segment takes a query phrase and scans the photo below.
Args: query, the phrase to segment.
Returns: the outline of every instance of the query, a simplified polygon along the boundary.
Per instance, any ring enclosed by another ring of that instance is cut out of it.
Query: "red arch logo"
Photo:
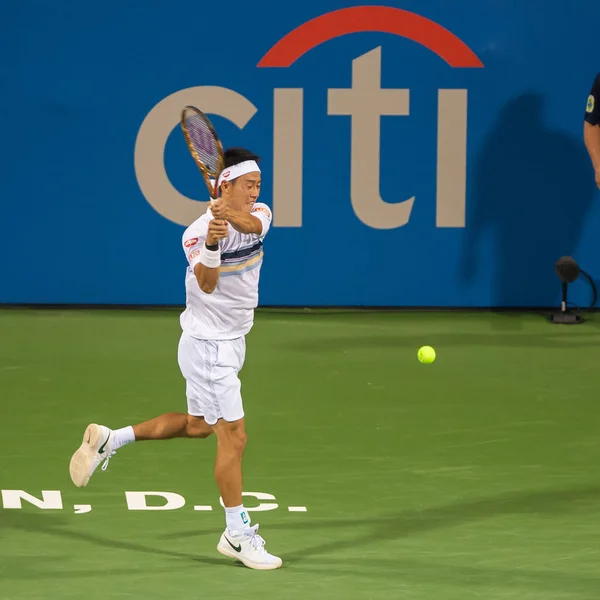
[[[437,23],[414,13],[396,8],[380,6],[360,6],[333,11],[315,18],[301,25],[279,40],[263,57],[258,63],[257,67],[289,67],[302,56],[316,47],[334,38],[357,32],[376,32],[389,33],[409,39],[424,46],[436,54],[451,66],[457,68],[482,68],[483,64],[474,52],[458,37]]]

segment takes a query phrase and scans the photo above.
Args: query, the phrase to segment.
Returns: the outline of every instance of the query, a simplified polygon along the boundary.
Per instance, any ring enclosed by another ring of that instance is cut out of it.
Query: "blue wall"
[[[248,146],[263,157],[263,200],[274,208],[275,224],[268,237],[262,278],[261,305],[535,306],[557,304],[560,294],[553,263],[562,255],[573,255],[592,276],[600,276],[600,197],[582,139],[583,114],[592,79],[600,69],[597,40],[600,5],[596,0],[409,0],[387,3],[403,12],[352,11],[321,18],[267,54],[288,33],[321,15],[351,6],[338,1],[307,0],[284,9],[274,0],[254,4],[229,0],[227,14],[202,19],[202,3],[109,0],[100,4],[66,0],[19,0],[0,7],[0,109],[0,303],[184,303],[184,258],[179,240],[192,206],[200,215],[207,192],[175,122],[184,100],[209,109],[225,145]],[[279,135],[278,184],[292,186],[274,193],[274,135]],[[381,118],[380,144],[373,146],[374,110],[397,114]],[[580,281],[573,287],[574,300],[586,306],[592,294]],[[234,124],[235,102],[249,109],[243,129]],[[377,29],[340,35],[309,50],[303,46],[356,28]],[[415,197],[407,224],[401,225],[409,204],[392,206]],[[363,91],[353,96],[332,92],[353,86]],[[293,162],[301,126],[301,163]],[[379,64],[381,88],[410,91],[382,95],[378,88]],[[358,105],[356,116],[343,116],[351,101]],[[290,66],[267,66],[287,58]]]

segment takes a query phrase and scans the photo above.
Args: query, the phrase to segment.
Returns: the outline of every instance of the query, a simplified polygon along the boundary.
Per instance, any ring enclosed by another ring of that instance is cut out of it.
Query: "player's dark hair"
[[[261,158],[249,150],[242,148],[230,148],[224,151],[224,167],[226,168],[245,161],[253,160],[259,163]]]
[[[259,156],[248,150],[243,148],[230,148],[224,151],[224,168],[230,167],[245,161],[253,160],[259,163],[261,159]],[[238,178],[229,180],[234,186]]]

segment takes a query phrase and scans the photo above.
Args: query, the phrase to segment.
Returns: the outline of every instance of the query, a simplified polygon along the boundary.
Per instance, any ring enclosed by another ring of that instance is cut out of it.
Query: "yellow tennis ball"
[[[436,353],[433,347],[429,346],[422,346],[418,351],[418,360],[422,363],[428,364],[434,362],[436,357]]]

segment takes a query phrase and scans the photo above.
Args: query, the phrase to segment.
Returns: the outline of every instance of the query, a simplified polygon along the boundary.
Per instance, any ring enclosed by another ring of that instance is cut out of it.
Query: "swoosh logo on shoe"
[[[99,454],[103,454],[105,452],[105,448],[110,438],[110,432],[107,438],[103,444],[99,449],[98,452]]]
[[[224,536],[229,545],[237,552],[241,552],[241,544],[239,544],[236,546],[232,544],[226,536]]]

